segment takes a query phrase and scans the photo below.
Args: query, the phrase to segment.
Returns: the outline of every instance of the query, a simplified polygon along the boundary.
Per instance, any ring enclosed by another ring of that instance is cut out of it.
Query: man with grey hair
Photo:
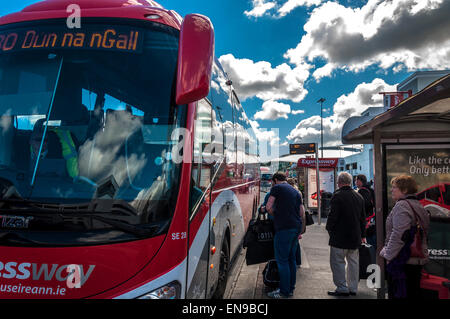
[[[362,196],[351,188],[353,177],[348,172],[343,172],[339,174],[337,181],[338,187],[331,199],[331,210],[327,219],[326,229],[329,233],[330,257],[330,264],[333,275],[333,281],[336,286],[335,291],[329,291],[328,294],[334,296],[343,296],[356,295],[359,281],[359,248],[362,242],[366,242],[365,235],[365,215],[364,200]],[[346,262],[347,264],[347,279],[346,276]]]

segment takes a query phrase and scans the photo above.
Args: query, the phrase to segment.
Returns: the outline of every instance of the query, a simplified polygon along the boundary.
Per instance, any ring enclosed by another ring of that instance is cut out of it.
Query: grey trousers
[[[359,250],[357,249],[353,250],[337,248],[330,245],[330,264],[333,276],[333,281],[336,286],[336,291],[341,292],[352,292],[356,293],[357,291],[359,279]]]

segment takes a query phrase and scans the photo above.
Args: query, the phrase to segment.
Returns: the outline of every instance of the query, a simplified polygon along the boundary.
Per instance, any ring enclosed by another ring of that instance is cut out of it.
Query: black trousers
[[[406,264],[404,268],[406,276],[406,287],[407,299],[417,299],[421,298],[420,290],[420,286],[421,276],[423,266],[419,265],[412,265]],[[388,272],[386,273],[386,277],[388,284],[388,299],[397,299],[394,297],[395,285],[392,279]]]

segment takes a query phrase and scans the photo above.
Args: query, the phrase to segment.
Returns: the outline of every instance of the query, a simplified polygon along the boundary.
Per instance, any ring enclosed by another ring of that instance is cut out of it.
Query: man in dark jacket
[[[356,178],[356,182],[355,182],[358,189],[358,193],[362,196],[365,202],[365,207],[366,217],[368,217],[373,213],[374,205],[374,190],[368,185],[366,176],[362,174],[358,174]]]
[[[375,196],[374,191],[368,183],[365,175],[361,174],[356,176],[356,185],[358,188],[358,193],[363,197],[365,202],[366,224],[366,235],[367,243],[371,245],[370,250],[371,250],[372,264],[376,264],[376,236],[375,213]]]
[[[339,188],[333,195],[331,202],[331,210],[327,219],[326,229],[329,233],[330,257],[330,264],[333,275],[333,281],[336,286],[336,291],[328,291],[328,295],[341,296],[356,295],[359,281],[359,248],[362,242],[366,242],[365,235],[365,217],[364,198],[351,188],[352,181],[352,177],[348,172],[343,172],[339,174],[337,182]],[[346,260],[347,262],[347,279],[346,276]]]

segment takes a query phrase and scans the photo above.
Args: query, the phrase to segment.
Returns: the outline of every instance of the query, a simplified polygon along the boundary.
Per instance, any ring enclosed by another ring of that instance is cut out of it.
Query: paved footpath
[[[332,275],[329,263],[329,248],[328,244],[329,236],[325,229],[326,219],[322,219],[321,225],[317,225],[317,220],[314,216],[316,223],[308,227],[300,242],[302,254],[302,265],[297,272],[297,283],[293,298],[298,299],[377,299],[376,291],[367,287],[365,280],[360,280],[357,296],[343,297],[335,297],[327,295],[327,291],[335,289],[332,279]],[[230,277],[235,279],[230,283],[225,295],[227,299],[266,299],[266,289],[263,283],[262,277],[262,273],[265,263],[255,265],[247,266],[245,262],[245,249],[242,249],[241,254],[237,260],[234,269],[235,275]]]

